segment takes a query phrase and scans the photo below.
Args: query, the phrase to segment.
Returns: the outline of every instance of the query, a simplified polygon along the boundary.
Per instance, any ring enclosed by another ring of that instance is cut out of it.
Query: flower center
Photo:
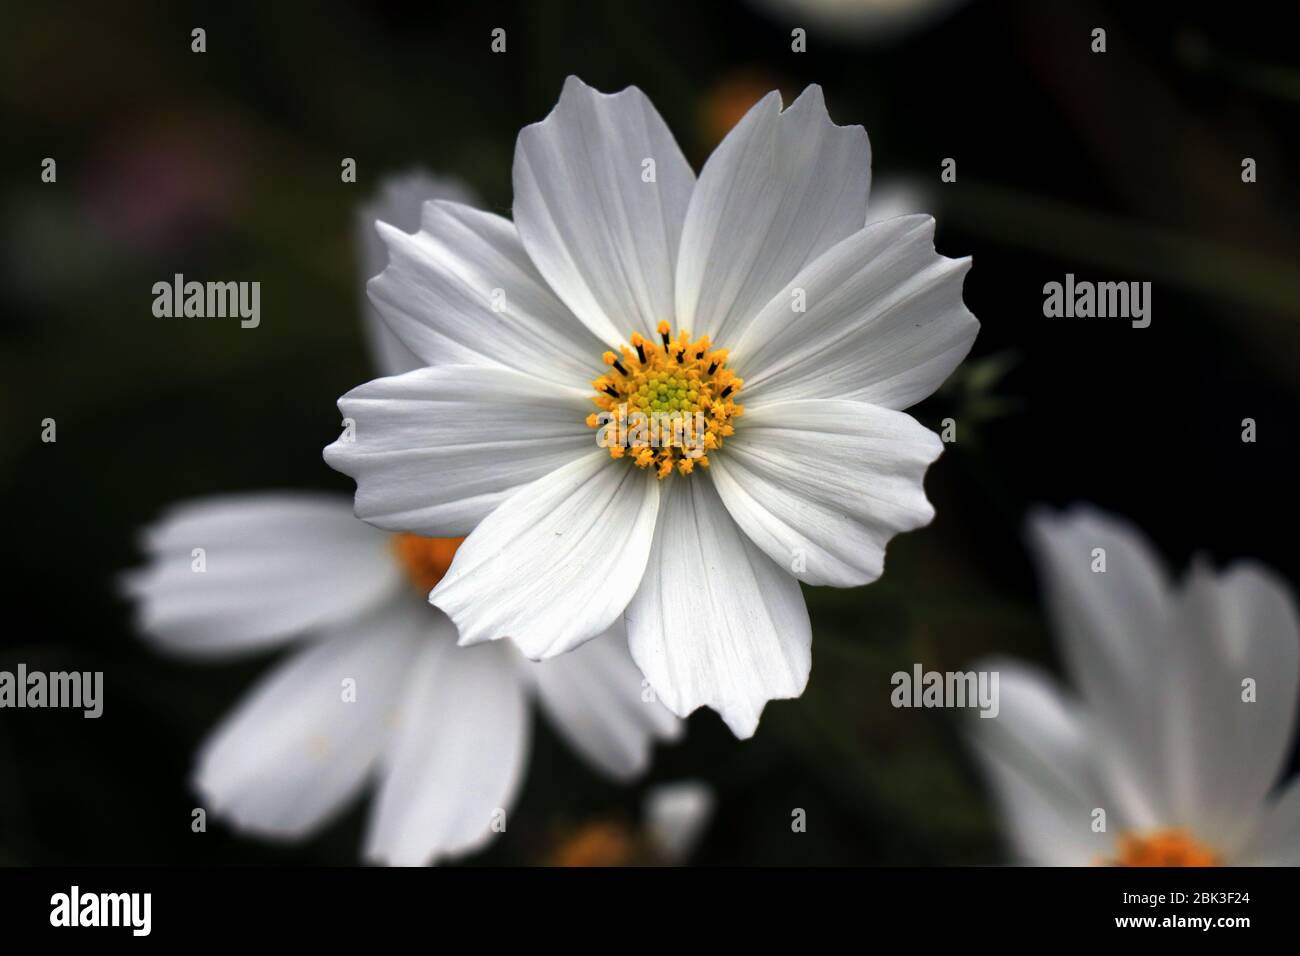
[[[1220,864],[1219,856],[1215,851],[1200,843],[1182,829],[1165,829],[1142,834],[1124,833],[1119,836],[1118,858],[1110,861],[1111,865],[1129,867],[1199,867],[1216,866]]]
[[[726,365],[727,349],[713,349],[707,336],[692,341],[688,332],[680,329],[675,340],[670,334],[670,324],[663,320],[658,327],[660,342],[652,342],[635,333],[631,337],[631,347],[621,346],[621,358],[613,352],[605,352],[602,358],[611,371],[591,382],[597,393],[592,400],[603,411],[587,416],[587,426],[599,429],[598,442],[614,459],[628,457],[638,468],[654,468],[661,480],[676,470],[687,476],[698,466],[709,467],[708,453],[721,448],[724,438],[734,433],[733,419],[743,414],[744,408],[735,401],[743,383]]]
[[[413,586],[425,595],[435,587],[446,573],[463,538],[431,538],[409,533],[399,533],[392,536],[391,545],[399,565]]]
[[[553,853],[551,864],[562,867],[599,867],[626,866],[636,861],[639,856],[638,842],[634,834],[623,824],[613,821],[597,821],[582,826],[565,838]]]

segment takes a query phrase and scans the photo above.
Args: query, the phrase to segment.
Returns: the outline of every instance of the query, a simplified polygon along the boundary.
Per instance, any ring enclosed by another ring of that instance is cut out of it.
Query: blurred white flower
[[[867,220],[868,224],[911,215],[923,214],[926,209],[933,209],[936,203],[933,192],[914,180],[900,178],[889,180],[884,180],[874,185],[867,211]]]
[[[889,40],[913,32],[941,19],[967,0],[753,0],[756,4],[787,20],[791,26],[815,26],[826,30],[832,39],[844,34],[859,40]]]
[[[215,498],[177,506],[143,536],[149,565],[124,577],[125,591],[138,602],[139,627],[161,650],[193,656],[226,657],[291,644],[298,646],[208,738],[199,754],[193,783],[208,809],[249,833],[286,839],[301,838],[322,826],[376,780],[377,790],[364,851],[368,859],[398,865],[422,864],[473,852],[503,828],[523,777],[530,733],[529,701],[535,697],[562,737],[597,769],[621,781],[645,770],[654,740],[677,738],[682,726],[660,703],[643,700],[643,679],[628,653],[621,621],[576,653],[548,663],[529,662],[507,644],[459,648],[454,623],[424,599],[450,563],[459,541],[380,532],[355,518],[348,498],[312,493],[268,493]],[[400,219],[423,199],[446,194],[442,183],[409,177],[384,191],[389,203],[372,213]],[[384,371],[402,371],[405,359],[382,327],[367,330]]]
[[[609,867],[655,865],[685,865],[712,817],[715,800],[712,788],[702,781],[685,780],[653,786],[644,797],[639,825],[632,825],[616,816],[595,816],[561,830],[546,860],[552,865],[566,867]]]
[[[390,327],[428,368],[371,382],[339,400],[356,436],[326,448],[326,461],[357,480],[357,516],[386,529],[469,537],[430,600],[453,618],[466,645],[509,637],[533,660],[563,654],[625,619],[632,654],[660,699],[680,716],[710,705],[741,738],[753,734],[766,701],[800,695],[809,676],[811,633],[799,582],[846,587],[870,583],[882,573],[885,547],[894,534],[926,525],[934,514],[922,487],[923,472],[942,450],[940,439],[901,411],[933,392],[969,351],[979,325],[961,301],[961,285],[970,262],[936,255],[931,217],[909,216],[867,226],[871,151],[863,128],[834,126],[815,85],[782,111],[779,93],[764,96],[725,138],[696,178],[652,104],[636,87],[604,96],[571,76],[552,114],[520,132],[514,160],[514,222],[451,202],[426,203],[419,233],[382,226],[390,264],[370,285],[371,298]],[[704,420],[696,458],[681,437],[657,442],[632,435],[597,447],[595,428],[638,412]]]
[[[667,863],[684,863],[694,851],[710,822],[716,802],[713,790],[707,783],[697,780],[685,780],[653,786],[644,798],[643,817],[648,839],[658,858]]]
[[[1019,859],[1051,865],[1300,865],[1300,779],[1276,791],[1293,738],[1300,671],[1300,625],[1290,591],[1274,574],[1258,564],[1243,561],[1217,573],[1198,559],[1182,583],[1174,584],[1142,535],[1128,523],[1082,506],[1057,516],[1037,515],[1030,521],[1030,532],[1056,634],[1074,689],[1066,692],[1035,668],[1006,660],[981,662],[979,668],[1001,672],[1001,711],[996,719],[973,719],[972,737],[1000,807],[1002,824]]]

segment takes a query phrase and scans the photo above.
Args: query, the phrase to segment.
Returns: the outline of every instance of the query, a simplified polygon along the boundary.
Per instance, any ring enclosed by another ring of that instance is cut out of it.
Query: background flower
[[[831,42],[844,42],[845,37],[857,41],[883,42],[912,31],[922,29],[956,9],[965,0],[751,0],[756,6],[764,8],[770,15],[791,26],[813,27],[815,40],[825,39]]]
[[[1011,661],[988,660],[976,669],[1000,672],[1001,711],[994,719],[974,719],[971,733],[1001,807],[1003,825],[1019,858],[1040,864],[1203,865],[1300,864],[1300,777],[1276,789],[1294,736],[1300,678],[1300,625],[1291,591],[1271,572],[1254,562],[1239,562],[1219,573],[1197,560],[1183,582],[1173,583],[1144,537],[1125,522],[1082,506],[1058,516],[1039,514],[1029,527],[1056,633],[1074,685],[1073,693],[1064,693],[1036,669]]]
[[[545,862],[559,866],[681,865],[687,863],[708,825],[714,809],[715,797],[710,787],[697,779],[660,784],[649,789],[643,801],[640,825],[630,825],[625,819],[606,817],[591,819],[563,829],[557,834],[554,847],[548,852]]]
[[[625,782],[646,769],[654,740],[676,738],[681,726],[661,705],[643,700],[641,676],[629,657],[621,628],[557,662],[528,663],[507,645],[460,649],[452,622],[423,599],[423,591],[444,571],[456,544],[406,536],[395,539],[357,521],[346,498],[284,493],[211,499],[176,507],[143,537],[150,564],[126,578],[125,591],[139,603],[139,626],[161,649],[190,656],[228,657],[265,647],[300,644],[203,743],[192,782],[203,807],[248,833],[280,839],[300,839],[323,827],[373,780],[378,784],[364,851],[368,859],[397,864],[424,864],[476,851],[507,825],[527,765],[530,699],[535,698],[563,736],[599,770]],[[203,548],[201,574],[194,569],[196,546]]]
[[[603,773],[625,781],[646,770],[653,741],[678,737],[681,726],[660,704],[643,699],[642,678],[628,654],[621,626],[554,666],[530,663],[508,648],[460,650],[453,622],[422,599],[449,566],[459,541],[380,534],[355,519],[347,499],[299,493],[221,497],[175,507],[142,537],[151,565],[125,577],[125,592],[139,603],[139,628],[166,651],[217,658],[298,641],[308,646],[282,663],[203,744],[193,783],[205,805],[244,831],[276,838],[300,838],[319,829],[356,797],[372,776],[380,780],[364,851],[367,857],[388,863],[425,863],[474,852],[504,827],[522,781],[529,744],[529,699],[535,697],[567,741]],[[387,179],[357,214],[358,256],[363,277],[376,268],[375,221],[417,224],[424,201],[472,197],[466,186],[416,170]],[[367,339],[378,368],[393,375],[419,365],[369,308],[363,310]]]

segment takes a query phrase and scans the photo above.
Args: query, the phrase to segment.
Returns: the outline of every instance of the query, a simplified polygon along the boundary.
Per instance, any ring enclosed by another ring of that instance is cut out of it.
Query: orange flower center
[[[464,538],[431,538],[409,533],[399,533],[392,536],[392,547],[399,564],[413,586],[426,596],[440,581],[450,566],[455,553]]]
[[[734,434],[733,420],[745,412],[736,400],[744,382],[727,366],[727,349],[714,349],[707,336],[693,341],[684,329],[673,339],[668,321],[661,321],[659,327],[659,343],[633,333],[630,347],[621,347],[621,356],[609,350],[602,357],[610,371],[591,382],[596,393],[591,401],[603,411],[589,415],[585,421],[590,428],[598,429],[598,444],[614,458],[626,458],[642,469],[653,469],[661,480],[676,471],[689,476],[696,467],[709,468],[709,454],[721,447],[725,438]]]
[[[1166,829],[1143,834],[1126,833],[1119,835],[1118,858],[1109,862],[1114,866],[1135,867],[1204,867],[1220,865],[1220,859],[1215,851],[1200,843],[1182,829]]]
[[[606,867],[631,865],[638,856],[637,840],[627,827],[617,822],[601,820],[586,824],[569,834],[555,850],[551,861],[552,865],[563,867]]]

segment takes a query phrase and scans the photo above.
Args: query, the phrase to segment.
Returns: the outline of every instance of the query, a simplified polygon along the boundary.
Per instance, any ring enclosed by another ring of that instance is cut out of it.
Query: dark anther
[[[613,366],[618,372],[626,376],[628,374],[626,370],[619,361],[615,360]]]
[[[720,398],[726,398],[732,393],[733,389],[733,385],[729,385],[724,388],[720,394]]]
[[[602,390],[609,395],[614,398],[620,397],[618,391],[612,386],[607,386]]]
[[[637,344],[636,349],[640,361],[643,365],[646,360],[643,344]]]

